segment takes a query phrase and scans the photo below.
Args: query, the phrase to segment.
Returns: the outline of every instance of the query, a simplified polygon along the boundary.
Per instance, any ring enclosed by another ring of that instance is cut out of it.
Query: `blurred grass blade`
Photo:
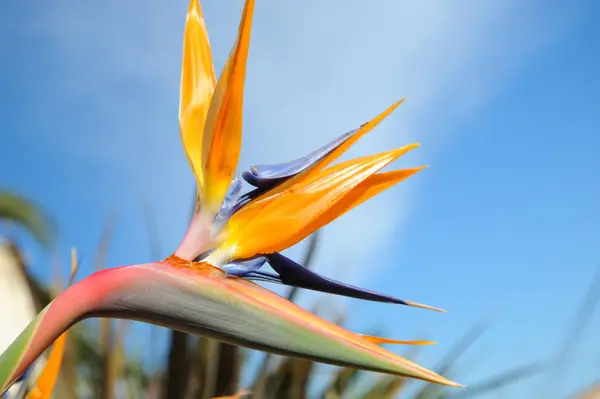
[[[484,333],[488,327],[487,323],[481,322],[471,327],[455,344],[442,359],[440,363],[435,369],[443,373],[450,371],[450,369],[456,362]]]
[[[587,293],[583,296],[580,304],[575,312],[573,322],[568,325],[572,326],[567,331],[563,345],[559,350],[553,366],[549,370],[549,379],[545,386],[544,390],[547,395],[556,392],[560,392],[568,374],[568,366],[572,363],[570,361],[577,351],[577,346],[586,329],[593,317],[600,298],[600,266],[598,266],[591,280]]]
[[[114,361],[113,357],[114,353],[115,339],[112,320],[107,318],[100,320],[100,361],[102,366],[102,370],[100,390],[100,399],[109,399],[113,398],[115,384],[113,368]],[[97,271],[104,269],[107,263],[110,246],[113,238],[116,225],[116,213],[112,212],[108,217],[104,225],[94,258],[94,269]]]
[[[189,349],[189,340],[187,334],[180,331],[172,330],[170,336],[169,350],[167,370],[167,375],[165,380],[164,399],[183,399],[187,388],[190,359],[188,355]]]
[[[97,271],[101,270],[105,268],[107,264],[108,255],[111,243],[113,238],[116,225],[117,216],[115,212],[112,212],[106,219],[96,251],[94,258],[94,269]]]
[[[337,370],[328,386],[326,387],[321,396],[321,399],[335,399],[342,398],[350,386],[355,382],[357,378],[360,374],[360,370],[355,368],[347,367],[342,367]]]
[[[405,386],[408,379],[401,377],[385,375],[378,378],[372,386],[365,392],[360,395],[358,399],[393,399],[400,393]],[[420,349],[419,347],[415,346],[408,351],[404,357],[412,360],[416,358]]]
[[[10,192],[2,190],[0,193],[0,220],[15,222],[23,226],[43,245],[49,249],[53,241],[53,235],[54,231],[53,224],[49,217],[35,204],[25,198]]]
[[[550,363],[549,361],[542,361],[515,368],[477,383],[471,384],[468,390],[458,394],[451,395],[451,399],[460,399],[477,397],[494,392],[527,378],[540,374],[547,369]]]
[[[201,399],[207,399],[215,396],[216,376],[217,367],[215,361],[218,355],[218,341],[205,337],[199,337],[196,350],[193,367],[194,367],[198,386],[197,391],[193,397]]]
[[[434,370],[438,373],[447,375],[458,360],[483,334],[487,328],[487,323],[480,322],[471,327],[455,344],[442,359],[439,364]],[[430,384],[425,384],[414,397],[416,399],[427,399],[439,394],[441,391],[441,387]]]
[[[216,394],[221,396],[232,395],[237,392],[240,378],[241,368],[240,350],[237,346],[224,343],[218,343],[218,356],[217,360],[218,366],[217,377],[215,386]]]
[[[306,268],[311,269],[313,263],[315,258],[321,236],[321,230],[317,230],[308,237],[308,247],[300,264]],[[298,287],[291,287],[291,288],[287,295],[287,299],[293,302],[294,301],[298,291]]]

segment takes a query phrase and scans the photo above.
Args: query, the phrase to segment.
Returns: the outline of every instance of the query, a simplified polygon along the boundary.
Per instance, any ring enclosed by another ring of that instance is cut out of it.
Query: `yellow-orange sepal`
[[[204,185],[202,159],[203,134],[208,111],[215,90],[216,82],[209,40],[200,5],[198,0],[191,0],[187,15],[184,36],[180,92],[179,119],[181,136],[185,152],[196,179],[200,193]]]
[[[296,244],[325,223],[331,221],[386,187],[399,177],[390,178],[388,174],[382,179],[377,179],[360,189],[354,196],[351,193],[381,169],[407,152],[417,147],[417,143],[395,150],[344,162],[312,175],[307,175],[297,183],[280,193],[262,201],[251,203],[232,216],[225,231],[225,240],[220,248],[221,252],[226,252],[229,258],[247,258],[260,254],[277,252]],[[343,200],[350,195],[348,202]]]
[[[311,178],[317,174],[342,155],[354,144],[362,137],[372,130],[395,110],[400,105],[404,102],[403,98],[390,106],[374,118],[361,125],[351,136],[351,137],[324,157],[310,168],[286,181],[256,198],[253,202],[256,203],[266,200],[268,200],[274,196],[279,194],[294,185]]]
[[[203,203],[208,213],[215,214],[219,210],[235,172],[239,158],[242,141],[242,114],[246,66],[251,34],[251,28],[254,6],[254,0],[246,0],[238,32],[238,37],[223,71],[220,76],[210,105],[205,125],[202,146],[203,185],[201,191]]]

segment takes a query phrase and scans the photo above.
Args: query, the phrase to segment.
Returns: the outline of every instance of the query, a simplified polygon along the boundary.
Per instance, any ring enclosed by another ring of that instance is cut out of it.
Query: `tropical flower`
[[[201,9],[197,0],[190,0],[184,36],[179,117],[182,142],[198,187],[196,210],[184,239],[173,255],[162,261],[116,268],[99,272],[72,286],[55,299],[30,325],[0,358],[0,385],[3,391],[56,339],[76,321],[93,316],[135,319],[194,333],[261,350],[426,380],[452,386],[459,385],[380,347],[381,343],[424,344],[428,341],[398,341],[352,333],[301,308],[249,280],[268,281],[362,299],[421,307],[431,307],[342,283],[310,271],[280,253],[368,199],[419,171],[422,167],[381,173],[381,169],[419,145],[413,144],[401,148],[332,165],[346,150],[399,106],[400,100],[372,120],[303,157],[284,164],[252,167],[241,176],[255,188],[241,196],[242,182],[235,176],[241,148],[243,95],[255,0],[246,0],[236,42],[219,79],[215,78],[210,47]],[[262,270],[265,263],[270,263],[275,273]]]

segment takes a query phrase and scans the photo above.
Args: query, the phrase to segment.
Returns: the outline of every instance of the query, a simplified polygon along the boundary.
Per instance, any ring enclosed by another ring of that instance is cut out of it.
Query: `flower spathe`
[[[179,116],[181,139],[198,187],[196,212],[180,245],[173,254],[163,261],[120,267],[96,273],[69,288],[45,308],[0,358],[0,383],[3,391],[55,340],[75,322],[88,317],[116,317],[140,320],[265,351],[415,378],[452,386],[460,385],[382,348],[379,344],[388,343],[423,345],[430,341],[406,341],[359,335],[320,318],[249,280],[268,281],[367,300],[438,309],[349,285],[315,273],[279,253],[384,190],[420,171],[423,167],[385,172],[381,170],[419,145],[413,143],[397,149],[333,164],[343,153],[396,109],[402,101],[397,102],[373,119],[307,155],[287,163],[252,167],[241,176],[255,188],[241,195],[242,182],[235,177],[242,141],[242,116],[246,63],[249,51],[254,0],[246,0],[235,43],[219,79],[215,77],[207,31],[198,0],[191,0],[185,26]],[[275,272],[261,270],[268,262]]]

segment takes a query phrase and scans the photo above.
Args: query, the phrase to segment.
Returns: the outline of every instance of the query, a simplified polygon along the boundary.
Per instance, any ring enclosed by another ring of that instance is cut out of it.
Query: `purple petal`
[[[227,274],[240,277],[244,277],[249,274],[257,271],[266,263],[267,259],[264,257],[258,257],[253,259],[243,261],[233,262],[223,266],[223,268]]]
[[[239,210],[245,205],[262,194],[269,190],[269,186],[264,188],[257,188],[239,197],[237,201],[233,206],[230,211],[230,216]]]
[[[243,183],[235,176],[231,182],[225,197],[221,205],[219,213],[215,219],[215,223],[219,224],[225,223],[234,212],[235,207],[240,199],[240,194],[242,187]]]
[[[248,280],[256,281],[260,281],[273,283],[282,284],[280,277],[276,274],[275,273],[265,272],[258,270],[247,274],[247,275],[243,277]]]
[[[281,282],[286,285],[323,292],[356,298],[366,300],[381,302],[393,303],[413,306],[413,303],[390,296],[372,291],[336,281],[320,275],[304,267],[283,255],[276,253],[266,255],[270,265],[280,276]]]
[[[310,168],[319,161],[350,138],[358,129],[355,129],[340,136],[329,143],[301,158],[285,163],[273,165],[262,165],[250,167],[250,171],[243,172],[242,177],[251,185],[262,188],[275,186],[285,180]]]

